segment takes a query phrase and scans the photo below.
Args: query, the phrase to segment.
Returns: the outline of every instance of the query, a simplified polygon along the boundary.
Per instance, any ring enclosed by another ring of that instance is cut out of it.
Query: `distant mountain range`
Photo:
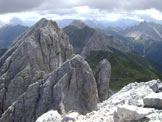
[[[124,30],[124,35],[127,37],[131,37],[135,39],[136,40],[149,40],[162,41],[162,25],[150,22],[144,22],[146,21],[142,22],[139,24],[135,26],[130,27]]]
[[[96,28],[104,29],[108,27],[111,27],[124,29],[128,27],[136,25],[140,23],[139,21],[131,19],[123,19],[115,21],[103,20],[82,20],[82,22],[83,22],[89,26],[89,27]],[[58,25],[62,28],[63,28],[69,25],[73,20],[71,19],[66,19],[62,20],[57,20]]]
[[[135,81],[141,82],[142,81],[147,81],[153,79],[162,78],[161,76],[162,70],[162,66],[155,63],[139,55],[134,53],[133,47],[134,45],[132,39],[124,36],[123,34],[122,36],[122,31],[115,28],[108,28],[104,30],[104,32],[101,30],[92,28],[80,21],[74,21],[68,26],[63,29],[68,36],[69,36],[69,40],[72,45],[73,45],[75,54],[76,53],[78,53],[85,57],[88,62],[92,68],[93,69],[95,69],[97,64],[103,59],[106,58],[111,62],[112,68],[111,88],[115,89],[119,89],[130,82]],[[133,46],[129,45],[132,44]]]
[[[116,38],[112,36],[107,35],[105,32],[99,29],[96,29],[92,28],[80,21],[75,20],[68,26],[63,29],[68,36],[69,36],[69,40],[71,44],[75,47],[74,50],[76,53],[80,53],[83,57],[87,57],[90,53],[90,51],[95,50],[103,50],[111,52],[111,49],[108,47],[112,47],[125,52],[129,51],[129,48],[127,44],[123,41]]]
[[[126,29],[122,32],[123,36],[128,37],[129,37],[129,41],[128,42],[130,46],[131,49],[135,52],[141,55],[142,56],[147,58],[159,64],[162,64],[162,53],[161,55],[162,49],[162,25],[150,22],[141,22],[139,25],[130,27]]]
[[[0,29],[0,48],[8,48],[15,39],[26,30],[27,30],[28,27],[20,25],[7,25],[1,28]]]

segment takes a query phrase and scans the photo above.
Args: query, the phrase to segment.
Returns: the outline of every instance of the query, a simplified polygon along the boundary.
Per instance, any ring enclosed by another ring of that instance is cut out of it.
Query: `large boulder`
[[[97,104],[97,87],[95,79],[93,75],[92,71],[87,63],[81,56],[77,55],[70,60],[65,62],[62,66],[42,80],[37,81],[36,83],[31,84],[25,93],[4,112],[0,120],[0,122],[34,122],[39,116],[48,111],[51,109],[56,110],[60,113],[64,114],[72,110],[74,110],[80,113],[84,114],[93,110],[94,110]]]
[[[135,120],[139,120],[143,118],[152,113],[153,113],[153,109],[142,108],[130,105],[120,105],[122,106],[118,106],[117,109],[114,114],[114,122],[122,122]]]
[[[101,101],[106,100],[109,96],[109,85],[111,73],[111,66],[108,60],[107,59],[103,59],[99,64],[96,69],[95,76],[96,81],[97,85],[98,94],[100,102]]]
[[[162,109],[162,92],[158,93],[156,93],[150,94],[145,97],[144,96],[143,102],[144,100],[144,105],[148,107],[157,108],[158,109]]]
[[[42,79],[48,74],[62,65],[66,60],[71,58],[73,53],[72,48],[68,41],[68,38],[61,29],[57,26],[56,22],[50,20],[42,19],[40,21],[30,28],[16,40],[4,55],[0,59],[0,116],[19,96],[25,92],[30,84],[34,83],[39,80]]]

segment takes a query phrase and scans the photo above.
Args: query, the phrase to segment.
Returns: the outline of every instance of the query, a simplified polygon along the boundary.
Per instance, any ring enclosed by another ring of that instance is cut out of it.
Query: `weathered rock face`
[[[156,93],[150,94],[143,99],[144,103],[145,106],[150,107],[157,108],[158,109],[162,109],[162,92],[158,93]]]
[[[56,23],[50,20],[42,19],[39,22],[30,28],[23,34],[13,43],[11,47],[0,60],[0,116],[11,104],[13,102],[23,93],[25,92],[29,85],[43,78],[47,74],[51,72],[62,65],[66,60],[71,58],[72,54],[72,48],[68,41],[68,37],[66,36],[62,30],[60,30]],[[32,89],[35,90],[37,89]]]
[[[108,60],[107,59],[103,59],[99,64],[96,69],[95,76],[96,81],[97,85],[98,94],[100,102],[101,101],[106,100],[109,96],[109,84],[111,73],[111,66]]]
[[[0,122],[34,122],[39,116],[48,111],[51,109],[57,110],[61,113],[66,113],[71,110],[75,110],[83,114],[91,111],[94,110],[97,104],[97,87],[95,79],[91,70],[89,66],[85,60],[84,62],[84,59],[78,55],[75,55],[71,60],[66,62],[59,68],[55,71],[48,75],[44,80],[40,80],[35,83],[31,84],[25,93],[4,112],[0,120]]]

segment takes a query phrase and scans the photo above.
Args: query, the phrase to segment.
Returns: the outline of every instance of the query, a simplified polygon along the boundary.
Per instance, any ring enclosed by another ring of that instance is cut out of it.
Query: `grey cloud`
[[[162,10],[162,0],[97,0],[99,1],[95,0],[83,0],[82,3],[82,4],[86,5],[86,4],[91,7],[94,8],[109,10],[119,9],[128,10],[136,10],[143,9],[141,10],[145,9],[156,8],[154,9]]]
[[[45,0],[0,0],[0,12],[1,14],[6,13],[19,12],[24,11],[31,10],[35,8],[40,6]]]
[[[72,9],[78,6],[88,6],[91,8],[110,11],[118,9],[119,10],[136,10],[143,9],[141,10],[147,9],[154,8],[159,10],[162,11],[162,0],[0,0],[0,13],[18,12],[23,11],[29,11],[33,10],[42,11],[49,11],[50,13],[54,13],[50,11],[53,11],[57,13],[55,14],[69,14],[71,11],[72,13],[75,12],[69,9]],[[68,12],[65,11],[69,10],[68,11]]]

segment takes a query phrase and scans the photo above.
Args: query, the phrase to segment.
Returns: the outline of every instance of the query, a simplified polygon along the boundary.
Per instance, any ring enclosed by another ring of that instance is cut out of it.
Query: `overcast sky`
[[[91,19],[104,20],[113,21],[126,18],[139,20],[141,21],[144,19],[151,19],[162,20],[162,0],[0,0],[0,23],[5,23],[9,22],[11,18],[16,17],[17,17],[24,21],[25,20],[31,20],[36,21],[43,17],[44,17],[55,20],[62,19]]]

